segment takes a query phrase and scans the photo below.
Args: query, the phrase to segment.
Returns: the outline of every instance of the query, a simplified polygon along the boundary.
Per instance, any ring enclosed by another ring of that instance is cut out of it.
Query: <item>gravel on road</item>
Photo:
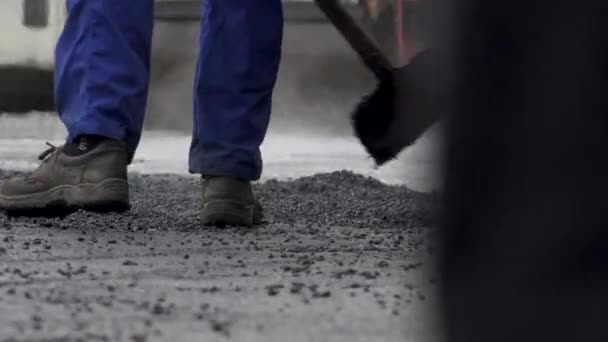
[[[61,218],[8,217],[0,212],[0,339],[15,341],[217,341],[235,340],[254,341],[436,341],[441,337],[433,316],[438,278],[432,264],[436,238],[434,211],[438,195],[413,191],[403,186],[388,186],[376,180],[345,171],[341,171],[286,181],[271,180],[255,185],[254,189],[264,207],[265,223],[257,228],[228,227],[223,229],[200,226],[198,216],[200,197],[199,178],[170,175],[130,175],[132,209],[128,212],[103,214],[78,211]],[[0,170],[0,182],[19,173]]]

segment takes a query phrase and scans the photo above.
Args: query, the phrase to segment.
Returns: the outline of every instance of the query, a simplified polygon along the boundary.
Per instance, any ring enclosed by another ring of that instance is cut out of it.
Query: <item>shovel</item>
[[[438,111],[434,110],[433,102],[439,100],[431,80],[432,66],[429,49],[416,54],[405,66],[394,67],[384,53],[339,0],[314,0],[326,16],[361,59],[365,66],[374,74],[377,81],[376,89],[363,97],[350,114],[355,133],[378,167],[395,158],[403,149],[412,144],[439,118]]]

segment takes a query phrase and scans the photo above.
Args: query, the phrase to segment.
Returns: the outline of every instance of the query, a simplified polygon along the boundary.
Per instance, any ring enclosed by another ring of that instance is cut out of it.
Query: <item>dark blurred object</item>
[[[606,312],[608,304],[608,108],[608,4],[605,0],[553,1],[456,1],[456,45],[459,51],[455,61],[456,81],[454,102],[447,140],[447,163],[445,171],[445,249],[442,257],[443,285],[446,324],[450,342],[608,341]]]

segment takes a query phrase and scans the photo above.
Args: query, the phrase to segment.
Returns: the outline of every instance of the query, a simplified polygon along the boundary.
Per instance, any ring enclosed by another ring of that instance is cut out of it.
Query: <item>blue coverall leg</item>
[[[67,0],[68,17],[56,48],[55,61],[55,96],[60,117],[68,131],[68,143],[83,134],[95,134],[126,142],[131,152],[135,152],[141,133],[148,91],[150,68],[150,55],[153,25],[153,2],[149,0]]]
[[[200,51],[194,90],[194,127],[189,162],[190,172],[211,175],[229,175],[246,180],[254,180],[259,178],[262,168],[262,163],[259,148],[264,138],[270,117],[272,92],[276,81],[281,52],[283,21],[281,0],[207,0],[203,16],[200,40]]]
[[[189,169],[191,173],[231,176],[245,180],[257,180],[261,174],[262,166],[259,148],[264,138],[270,117],[272,93],[276,80],[281,53],[282,29],[283,22],[281,0],[206,0],[201,27],[199,59],[197,66],[194,89],[194,120],[193,137],[189,157]],[[151,46],[153,26],[153,0],[67,0],[68,18],[56,49],[56,97],[59,114],[68,131],[68,143],[84,134],[95,134],[126,142],[131,153],[135,151],[141,135],[149,84]]]

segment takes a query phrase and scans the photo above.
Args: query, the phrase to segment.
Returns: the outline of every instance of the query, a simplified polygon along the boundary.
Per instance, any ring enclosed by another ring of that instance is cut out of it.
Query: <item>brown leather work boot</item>
[[[202,196],[201,219],[203,225],[224,226],[228,225],[233,226],[252,226],[262,223],[262,208],[255,198],[253,192],[250,182],[244,181],[229,177],[219,176],[202,177]]]
[[[11,179],[0,186],[0,208],[9,212],[29,212],[41,209],[58,208],[97,210],[124,210],[129,208],[129,193],[127,175],[128,154],[124,143],[111,140],[102,140],[88,151],[85,145],[77,145],[84,153],[73,155],[66,154],[65,146],[55,147],[49,144],[50,148],[38,157],[42,161],[39,167],[28,176]]]

